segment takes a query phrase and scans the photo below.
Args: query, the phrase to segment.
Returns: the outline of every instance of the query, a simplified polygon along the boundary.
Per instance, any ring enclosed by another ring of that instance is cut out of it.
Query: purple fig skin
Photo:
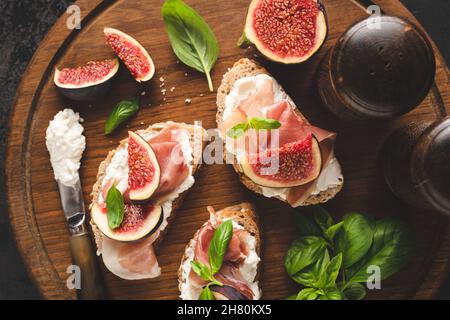
[[[97,84],[85,86],[81,85],[78,87],[67,88],[60,84],[56,78],[58,70],[55,71],[54,83],[59,92],[64,96],[72,100],[82,102],[91,102],[105,95],[112,87],[117,78],[117,76],[119,73],[120,65],[118,60],[116,60],[116,68],[112,70],[108,74],[105,78],[106,80]]]
[[[210,288],[217,300],[248,300],[248,298],[246,297],[233,287],[226,285],[221,286],[215,285],[211,285]]]
[[[150,232],[146,235],[143,238],[132,241],[129,242],[137,242],[142,240],[145,239],[149,238],[151,236],[158,230],[162,223],[164,219],[164,214],[162,210],[161,210],[159,219],[158,221]]]
[[[89,87],[77,88],[62,88],[57,85],[56,86],[59,92],[64,96],[72,100],[82,102],[91,102],[96,100],[106,95],[106,94],[112,87],[115,80],[115,76],[106,81],[106,82]]]

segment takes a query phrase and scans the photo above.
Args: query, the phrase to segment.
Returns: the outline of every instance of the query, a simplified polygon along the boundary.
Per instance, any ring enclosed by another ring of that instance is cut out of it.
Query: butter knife
[[[77,183],[73,186],[67,186],[57,180],[58,187],[62,206],[69,230],[70,234],[70,245],[73,263],[80,268],[81,283],[81,287],[77,292],[78,298],[82,300],[89,300],[106,299],[105,291],[93,245],[86,226],[86,219],[85,208],[81,186],[79,177]]]

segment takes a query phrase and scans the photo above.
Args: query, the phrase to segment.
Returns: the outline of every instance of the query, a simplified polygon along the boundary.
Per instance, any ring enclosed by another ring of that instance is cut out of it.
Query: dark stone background
[[[6,137],[9,116],[16,90],[27,64],[43,37],[59,16],[63,14],[69,4],[73,2],[68,0],[0,0],[0,84],[1,88],[0,97],[0,195],[4,195],[4,160]],[[8,219],[5,196],[0,196],[0,299],[39,299],[39,294],[31,282],[26,272],[12,237]],[[424,26],[440,48],[448,63],[450,62],[450,20],[448,16],[450,12],[450,0],[402,0]],[[450,299],[450,280],[437,298],[444,299]]]

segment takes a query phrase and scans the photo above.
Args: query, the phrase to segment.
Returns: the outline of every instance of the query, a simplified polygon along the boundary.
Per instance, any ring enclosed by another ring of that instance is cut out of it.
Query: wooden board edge
[[[49,47],[44,45],[51,39],[58,39],[57,44],[53,44],[50,48],[54,54],[52,59],[57,59],[61,54],[65,42],[76,36],[76,32],[71,31],[64,27],[65,21],[62,16],[49,31],[30,61],[24,75],[31,72],[36,72],[45,76],[38,77],[33,85],[33,92],[23,92],[23,80],[19,85],[10,118],[11,122],[8,134],[5,167],[5,181],[8,204],[8,211],[12,228],[20,254],[25,262],[28,273],[43,297],[48,299],[55,298],[72,298],[72,296],[63,296],[67,291],[66,287],[61,293],[58,288],[64,286],[54,268],[42,242],[36,242],[35,238],[39,238],[39,228],[32,212],[31,193],[26,182],[28,172],[25,156],[28,149],[27,145],[23,145],[12,139],[13,136],[25,136],[30,120],[23,125],[17,120],[24,117],[31,119],[34,103],[38,98],[42,82],[53,63],[40,68],[33,65],[33,61],[39,56],[48,55]],[[450,229],[448,224],[443,228],[444,232],[441,243],[436,251],[434,260],[422,284],[413,297],[420,299],[431,299],[437,294],[450,269]],[[81,22],[86,23],[98,13],[102,11],[115,1],[89,0],[78,0],[75,4],[80,6],[83,12],[88,12]],[[437,58],[448,78],[448,69],[442,56],[432,39],[428,36],[435,50]],[[50,293],[43,288],[54,286],[54,290]],[[23,220],[16,217],[18,212],[23,212]],[[54,270],[49,275],[47,267]],[[412,18],[414,16],[402,5]],[[26,233],[27,237],[22,234],[19,238],[18,233]],[[421,26],[414,17],[412,20]],[[21,159],[16,159],[19,153]],[[16,215],[11,214],[14,210]],[[45,51],[41,48],[45,47]]]
[[[440,242],[437,246],[432,263],[431,263],[427,273],[424,277],[421,284],[417,289],[412,298],[422,300],[427,300],[435,298],[439,292],[447,278],[450,271],[450,219],[446,217],[442,217],[442,236],[438,238]],[[399,2],[399,6],[401,6],[406,13],[405,18],[412,21],[414,23],[425,33],[433,48],[436,58],[436,71],[435,80],[439,76],[439,72],[445,73],[448,87],[449,76],[449,72],[447,64],[437,45],[422,25],[403,3]],[[440,94],[436,92],[431,91],[428,96],[433,100],[432,103],[436,104]],[[444,88],[436,80],[435,85],[436,87],[441,93]],[[386,13],[390,14],[389,7]],[[384,5],[380,5],[384,10]],[[382,1],[376,0],[377,3]]]
[[[17,138],[26,136],[30,129],[32,115],[47,76],[52,72],[52,68],[65,49],[65,45],[77,36],[77,30],[70,30],[65,26],[66,22],[63,14],[45,36],[34,54],[27,67],[17,90],[11,113],[6,145],[5,176],[5,187],[8,204],[8,213],[12,230],[18,250],[22,257],[28,274],[37,288],[41,296],[46,299],[74,299],[74,295],[68,294],[68,290],[53,265],[39,235],[39,228],[33,213],[33,205],[31,201],[31,191],[27,178],[29,174],[29,159],[27,153],[30,147],[26,144],[22,144],[23,139]],[[80,7],[83,16],[81,23],[86,24],[99,13],[116,1],[113,0],[78,0],[74,4]],[[26,84],[32,88],[31,92],[25,92],[24,86],[26,74],[36,73],[43,76],[36,77],[34,82]],[[50,57],[48,65],[42,66],[33,64],[40,57]],[[23,121],[24,116],[28,121]]]
[[[430,265],[427,273],[423,279],[420,285],[417,289],[412,298],[416,300],[427,300],[435,298],[444,284],[450,271],[450,222],[448,218],[444,217],[442,219],[443,226],[439,240],[440,242],[435,252],[433,261]]]

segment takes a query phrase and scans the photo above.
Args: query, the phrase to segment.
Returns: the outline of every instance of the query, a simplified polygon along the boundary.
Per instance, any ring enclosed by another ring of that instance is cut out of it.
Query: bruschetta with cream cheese
[[[217,101],[218,110],[216,120],[226,150],[225,155],[227,163],[232,163],[242,182],[249,189],[265,196],[278,198],[294,207],[312,205],[326,202],[332,198],[341,190],[344,180],[339,163],[334,154],[334,142],[336,134],[311,125],[296,107],[294,103],[277,82],[265,69],[248,59],[241,59],[225,74],[218,90]],[[258,123],[261,128],[274,123],[278,125],[267,130],[249,130],[238,137],[229,131],[250,129]],[[276,159],[272,163],[264,160]]]
[[[129,138],[122,140],[117,148],[109,153],[104,161],[100,164],[96,182],[93,187],[91,208],[91,224],[98,249],[97,253],[102,256],[105,266],[114,274],[121,278],[131,280],[153,278],[157,277],[162,273],[154,250],[162,239],[174,214],[174,210],[179,207],[186,192],[193,186],[200,162],[206,132],[201,126],[170,122],[153,124],[145,130],[129,133]]]
[[[257,300],[261,298],[261,291],[258,283],[261,241],[258,219],[254,207],[249,203],[243,203],[235,206],[228,207],[216,212],[212,207],[208,207],[210,218],[197,232],[186,247],[181,263],[178,274],[180,298],[184,300],[198,300],[207,286],[210,294],[210,299],[221,300]],[[198,275],[192,268],[193,262],[200,263],[210,268],[210,246],[223,223],[231,221],[232,230],[227,248],[223,256],[223,260],[220,268],[213,276],[218,283],[211,283]]]

